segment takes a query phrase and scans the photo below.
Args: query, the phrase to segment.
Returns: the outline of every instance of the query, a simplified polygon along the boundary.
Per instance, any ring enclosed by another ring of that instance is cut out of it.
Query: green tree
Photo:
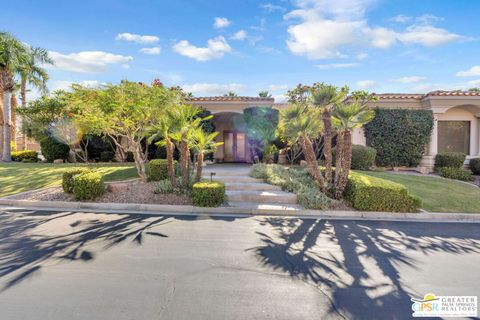
[[[11,161],[11,131],[12,127],[11,118],[11,97],[15,87],[15,81],[14,76],[22,67],[28,63],[29,56],[27,46],[7,32],[0,32],[0,89],[3,97],[3,127],[2,134],[3,140],[2,161]]]
[[[224,93],[224,97],[238,97],[238,94],[232,91],[227,92],[225,95]]]
[[[260,91],[258,94],[259,97],[266,98],[272,98],[272,95],[267,91]]]
[[[158,139],[157,146],[164,146],[166,150],[167,166],[167,170],[169,179],[174,189],[177,187],[176,180],[174,162],[174,149],[175,147],[171,137],[173,123],[173,119],[171,113],[167,110],[163,115],[157,124],[151,127],[153,134],[149,139],[149,143]]]
[[[197,182],[201,181],[204,158],[205,154],[214,152],[218,146],[223,145],[223,142],[216,142],[215,139],[220,132],[207,133],[200,127],[193,132],[194,148],[197,156],[196,173],[195,181]]]

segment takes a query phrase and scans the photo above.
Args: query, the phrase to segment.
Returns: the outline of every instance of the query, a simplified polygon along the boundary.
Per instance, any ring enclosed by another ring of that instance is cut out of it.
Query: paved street
[[[4,209],[0,214],[0,320],[129,319],[391,319],[411,319],[411,296],[420,297],[429,292],[441,295],[480,295],[480,224],[416,223],[343,221],[269,217],[220,218],[55,212]]]

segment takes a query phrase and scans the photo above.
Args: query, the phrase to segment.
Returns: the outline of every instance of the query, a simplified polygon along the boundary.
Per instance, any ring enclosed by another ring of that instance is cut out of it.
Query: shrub
[[[458,180],[465,181],[472,181],[475,179],[474,178],[471,171],[463,168],[453,167],[442,167],[438,169],[440,176],[441,176],[445,178]]]
[[[133,152],[129,151],[127,153],[126,151],[125,157],[125,161],[128,162],[134,162],[134,157]]]
[[[215,207],[219,206],[224,203],[226,197],[225,192],[225,187],[224,183],[217,181],[201,181],[203,182],[198,182],[193,185],[192,196],[194,205],[201,207]]]
[[[154,193],[157,194],[165,194],[174,192],[174,189],[169,179],[166,179],[158,181],[154,190]]]
[[[84,139],[83,143],[86,143],[88,141],[87,147],[88,155],[89,159],[98,161],[98,160],[102,161],[102,152],[108,151],[111,152],[115,152],[114,144],[112,139],[108,137],[101,136],[95,135],[89,135]]]
[[[11,152],[11,157],[12,161],[18,161],[27,162],[25,161],[32,162],[37,162],[38,160],[38,152],[37,152],[33,150],[25,150],[21,151],[15,151]]]
[[[90,172],[90,168],[80,167],[81,168],[76,168],[68,169],[62,173],[62,187],[65,193],[73,193],[74,185],[74,177],[77,175],[84,173]]]
[[[351,172],[348,179],[347,187],[345,191],[345,198],[355,209],[369,211],[407,212],[412,212],[417,211],[421,204],[420,199],[411,195],[408,191],[406,187],[400,184],[379,178],[367,176],[359,173]]]
[[[104,194],[105,190],[105,186],[102,175],[97,172],[87,172],[77,175],[73,177],[74,183],[73,192],[76,200],[92,200]]]
[[[474,158],[469,160],[469,166],[473,174],[479,175],[480,173],[480,158]]]
[[[377,152],[374,148],[360,145],[352,145],[351,154],[351,169],[356,170],[368,170],[375,165],[375,160]],[[334,163],[336,158],[336,151],[337,150],[333,149]]]
[[[168,163],[167,159],[154,159],[150,161],[149,162],[149,176],[150,180],[154,181],[158,181],[163,180],[168,178],[168,172],[167,167]],[[177,161],[174,161],[174,167],[175,169],[177,165]]]
[[[253,164],[250,170],[250,176],[254,178],[261,179],[267,179],[267,166],[266,164],[258,163],[258,164]]]
[[[69,146],[63,143],[59,142],[54,139],[50,137],[44,137],[40,142],[41,150],[42,154],[48,162],[52,162],[56,159],[63,159],[63,160],[67,159],[70,150]]]
[[[335,201],[327,197],[326,195],[319,191],[318,187],[301,187],[298,192],[297,195],[298,202],[305,208],[310,209],[317,209],[321,210],[325,209],[330,208],[334,205]]]
[[[435,157],[435,171],[436,171],[440,168],[446,167],[457,168],[462,168],[466,158],[466,154],[459,152],[440,152],[442,153],[438,153]]]
[[[364,126],[365,133],[367,144],[377,150],[376,163],[380,166],[415,166],[419,164],[426,146],[429,142],[433,126],[433,113],[429,110],[384,109],[377,108],[375,118]]]
[[[102,151],[100,154],[100,161],[103,162],[109,162],[113,161],[115,154],[113,151]]]

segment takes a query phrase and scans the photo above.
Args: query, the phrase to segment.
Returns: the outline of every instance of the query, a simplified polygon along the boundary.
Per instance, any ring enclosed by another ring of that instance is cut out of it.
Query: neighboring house
[[[447,151],[457,151],[467,153],[467,159],[480,156],[480,92],[446,91],[434,91],[426,94],[377,94],[379,100],[371,104],[371,107],[390,108],[423,109],[432,110],[435,121],[430,143],[418,169],[424,173],[432,170],[435,156],[438,152]],[[254,106],[268,106],[279,109],[286,108],[287,104],[275,104],[273,98],[250,97],[197,97],[190,100],[191,104],[204,107],[212,112],[216,129],[220,134],[218,140],[224,142],[223,146],[219,147],[214,156],[217,162],[253,162],[249,151],[243,118],[243,109]],[[362,129],[357,129],[353,134],[353,144],[366,145],[366,140]]]

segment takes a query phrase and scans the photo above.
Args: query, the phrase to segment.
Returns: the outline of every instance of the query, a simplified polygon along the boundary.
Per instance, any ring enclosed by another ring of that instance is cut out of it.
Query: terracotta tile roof
[[[480,92],[463,91],[457,90],[459,91],[446,91],[438,90],[434,91],[424,94],[419,94],[397,93],[391,93],[373,94],[380,99],[411,99],[420,100],[430,96],[450,96],[454,97],[461,96],[459,97],[468,96],[480,96]]]
[[[253,97],[245,96],[230,97],[218,96],[214,96],[210,97],[195,97],[189,98],[186,100],[191,101],[205,101],[214,102],[219,101],[217,102],[232,101],[243,101],[250,102],[248,101],[269,102],[273,102],[274,98]]]
[[[436,90],[438,91],[433,91],[426,94],[425,97],[430,96],[480,96],[480,92],[466,91],[459,91],[461,90],[455,91],[448,91]]]
[[[376,96],[380,99],[412,99],[421,100],[424,96],[424,94],[417,94],[399,93],[385,93],[381,94],[373,94]]]

